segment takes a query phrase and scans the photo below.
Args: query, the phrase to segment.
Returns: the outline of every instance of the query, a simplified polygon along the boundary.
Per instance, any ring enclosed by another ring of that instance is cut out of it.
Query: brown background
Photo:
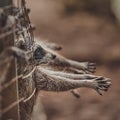
[[[35,35],[40,38],[44,40],[52,41],[60,44],[63,46],[63,50],[60,52],[66,57],[80,61],[88,61],[88,60],[97,62],[97,70],[96,75],[103,75],[112,79],[112,85],[109,91],[102,96],[102,97],[98,95],[95,91],[85,88],[79,89],[80,95],[81,93],[81,98],[79,99],[74,98],[69,92],[59,93],[46,92],[42,91],[40,93],[41,100],[44,105],[44,108],[48,118],[48,120],[120,120],[120,94],[119,96],[120,88],[120,47],[120,43],[119,39],[120,37],[119,32],[119,27],[118,22],[110,8],[109,1],[107,0],[98,0],[96,3],[96,0],[80,0],[82,1],[76,0],[70,0],[70,2],[67,0],[62,1],[56,0],[28,0],[27,2],[29,7],[31,8],[31,18],[32,22],[36,25],[36,30]]]

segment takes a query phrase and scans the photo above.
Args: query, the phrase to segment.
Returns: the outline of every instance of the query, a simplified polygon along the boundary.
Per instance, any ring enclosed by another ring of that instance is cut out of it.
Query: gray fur
[[[54,91],[67,91],[73,89],[79,88],[82,87],[86,87],[94,89],[100,94],[101,94],[100,90],[105,91],[107,91],[111,84],[110,80],[108,78],[100,77],[95,78],[90,80],[84,79],[80,80],[76,80],[63,77],[54,75],[51,75],[45,72],[46,71],[41,71],[41,70],[38,66],[35,73],[35,75],[34,79],[35,77],[36,88],[39,90]]]

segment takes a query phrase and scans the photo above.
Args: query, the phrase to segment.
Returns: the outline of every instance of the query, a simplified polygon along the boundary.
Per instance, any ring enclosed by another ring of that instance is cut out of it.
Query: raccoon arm
[[[77,88],[83,87],[92,88],[96,90],[101,94],[99,90],[107,91],[111,83],[110,83],[109,79],[106,78],[100,79],[84,80],[86,79],[82,80],[72,80],[67,78],[51,75],[49,75],[46,73],[41,72],[38,68],[37,68],[35,72],[35,77],[34,75],[36,87],[39,90],[54,91],[66,91]]]
[[[56,59],[54,61],[50,62],[50,65],[55,66],[65,67],[76,68],[76,69],[85,71],[87,73],[92,72],[90,73],[94,73],[96,68],[96,67],[95,63],[85,62],[79,62],[65,58],[64,57],[57,54],[56,55]]]
[[[40,73],[36,73],[35,79],[36,87],[38,90],[54,91],[66,91],[71,89],[80,88],[78,87],[83,87],[87,86],[85,87],[91,86],[86,82],[88,81],[81,81],[75,80],[77,81],[66,79],[67,78],[62,78],[62,79],[56,76],[43,74]]]
[[[59,71],[57,71],[49,70],[45,68],[39,67],[40,70],[50,75],[54,75],[63,77],[71,79],[76,79],[74,80],[79,79],[79,80],[82,79],[93,79],[99,77],[97,76],[96,76],[88,74],[79,74],[67,73]]]
[[[79,62],[72,60],[67,59],[67,60],[70,65],[70,66],[74,67],[78,69],[81,69],[87,72],[94,73],[96,69],[96,64],[95,63],[87,62]]]

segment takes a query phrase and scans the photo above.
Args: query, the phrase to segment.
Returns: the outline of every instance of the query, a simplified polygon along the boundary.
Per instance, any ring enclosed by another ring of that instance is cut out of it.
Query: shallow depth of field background
[[[120,20],[120,11],[119,13],[120,0],[60,0],[27,0],[28,5],[31,9],[31,20],[36,26],[35,35],[40,38],[44,40],[49,40],[47,41],[55,42],[63,46],[63,50],[60,53],[65,56],[72,59],[80,61],[88,61],[96,62],[97,66],[96,75],[102,75],[108,77],[112,79],[112,85],[108,92],[103,95],[104,96],[99,96],[94,90],[83,88],[79,89],[81,97],[80,99],[76,99],[70,92],[57,93],[40,91],[39,97],[41,98],[41,101],[44,106],[44,110],[47,116],[48,120],[120,120]]]

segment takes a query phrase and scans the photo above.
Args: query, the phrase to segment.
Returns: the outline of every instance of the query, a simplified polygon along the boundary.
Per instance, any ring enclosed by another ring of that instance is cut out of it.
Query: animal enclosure
[[[110,79],[102,76],[93,75],[96,69],[96,64],[92,62],[80,62],[68,59],[59,54],[60,53],[56,52],[62,49],[61,45],[38,40],[35,38],[33,32],[34,28],[29,18],[30,9],[27,6],[25,0],[19,0],[15,3],[11,0],[6,0],[3,2],[1,2],[0,15],[0,44],[1,55],[0,56],[0,69],[1,73],[0,75],[1,79],[0,84],[1,99],[0,104],[0,115],[1,119],[17,119],[26,120],[37,119],[32,117],[33,111],[37,96],[38,92],[42,90],[47,91],[59,92],[66,91],[71,91],[72,95],[78,98],[80,97],[77,88],[84,87],[90,88],[96,91],[100,95],[102,95],[102,91],[106,91],[110,88],[111,83]]]

